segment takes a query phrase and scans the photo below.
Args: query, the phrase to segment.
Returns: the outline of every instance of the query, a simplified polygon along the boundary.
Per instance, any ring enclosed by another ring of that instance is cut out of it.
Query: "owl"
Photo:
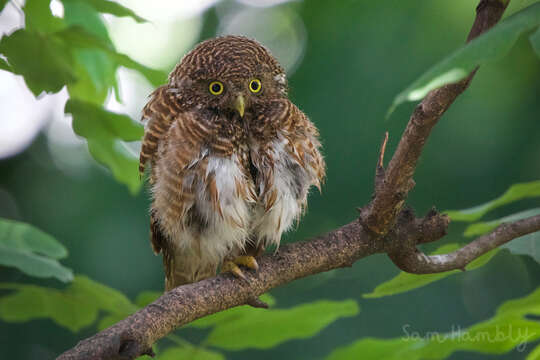
[[[258,270],[256,258],[269,245],[279,245],[281,236],[297,221],[306,208],[308,191],[311,186],[320,187],[325,175],[325,164],[320,152],[321,145],[317,128],[287,97],[287,80],[283,69],[267,49],[254,40],[237,36],[225,36],[202,42],[184,57],[171,73],[167,83],[154,91],[143,111],[143,120],[146,124],[140,156],[139,171],[143,174],[147,163],[151,168],[149,179],[152,197],[150,216],[151,243],[155,254],[162,253],[165,272],[165,290],[213,276],[220,269],[246,279],[241,267]]]

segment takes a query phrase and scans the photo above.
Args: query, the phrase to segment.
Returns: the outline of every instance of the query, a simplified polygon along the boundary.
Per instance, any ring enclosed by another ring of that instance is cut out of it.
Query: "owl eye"
[[[249,86],[250,91],[254,93],[258,93],[261,89],[262,88],[261,81],[258,79],[254,79],[250,81]]]
[[[209,88],[210,93],[214,95],[219,95],[223,92],[224,88],[224,87],[222,83],[218,81],[214,81],[210,83]]]

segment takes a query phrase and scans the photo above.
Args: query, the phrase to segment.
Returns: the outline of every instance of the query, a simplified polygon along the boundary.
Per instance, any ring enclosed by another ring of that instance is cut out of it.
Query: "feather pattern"
[[[185,57],[170,75],[169,83],[155,90],[143,111],[143,119],[147,122],[140,155],[140,172],[144,172],[147,162],[151,165],[150,180],[153,200],[150,219],[151,241],[154,252],[163,254],[166,282],[166,289],[212,276],[223,261],[256,249],[260,250],[271,244],[278,245],[281,237],[300,217],[306,208],[308,191],[311,186],[320,187],[325,175],[325,168],[318,131],[305,114],[287,99],[286,78],[282,69],[266,49],[254,41],[241,37],[228,36],[203,42]],[[223,84],[223,96],[212,95],[208,90],[209,83],[216,80]],[[254,78],[260,79],[263,89],[257,95],[248,91],[249,81]],[[245,99],[245,114],[235,110],[238,97]]]

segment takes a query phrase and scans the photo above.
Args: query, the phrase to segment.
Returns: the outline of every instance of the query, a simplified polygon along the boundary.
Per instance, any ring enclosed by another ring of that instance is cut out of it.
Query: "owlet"
[[[269,51],[254,40],[236,36],[226,36],[202,42],[186,55],[170,74],[168,83],[155,90],[143,111],[143,121],[147,122],[140,157],[140,173],[148,162],[151,166],[150,180],[152,197],[150,228],[152,248],[157,253],[162,252],[166,278],[165,283],[166,290],[213,276],[219,268],[244,278],[240,265],[257,270],[256,258],[269,244],[279,245],[281,236],[300,216],[306,206],[308,190],[313,185],[319,188],[325,174],[325,164],[320,152],[317,127],[287,98],[287,80],[283,69]]]

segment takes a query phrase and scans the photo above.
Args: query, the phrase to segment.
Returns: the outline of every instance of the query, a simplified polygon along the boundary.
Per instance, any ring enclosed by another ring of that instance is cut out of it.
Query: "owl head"
[[[201,43],[185,56],[171,73],[169,79],[169,86],[180,94],[185,105],[202,110],[210,110],[225,113],[238,113],[242,118],[246,114],[251,114],[253,110],[269,101],[286,97],[287,93],[287,82],[284,70],[266,48],[254,40],[239,36],[225,36],[208,40]]]

